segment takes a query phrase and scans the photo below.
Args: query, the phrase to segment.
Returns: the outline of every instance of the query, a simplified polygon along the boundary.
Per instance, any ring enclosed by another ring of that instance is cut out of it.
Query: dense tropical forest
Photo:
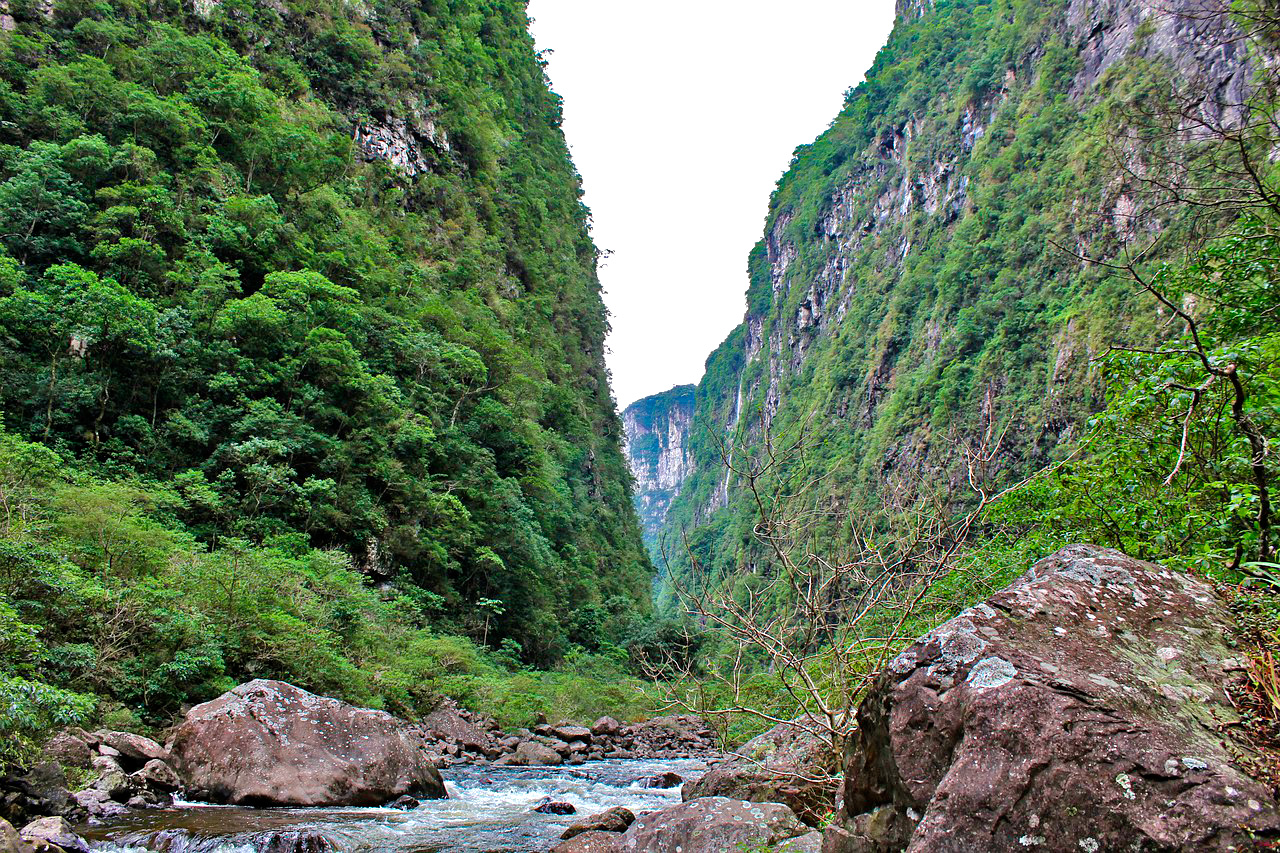
[[[504,680],[532,665],[548,668],[598,653],[608,694],[623,642],[646,623],[651,569],[641,543],[602,352],[607,323],[580,188],[521,2],[498,0],[151,3],[17,0],[6,5],[0,54],[0,696],[16,710],[1,734],[94,713],[153,723],[252,676],[269,676],[411,714],[444,693],[466,698],[472,682],[499,683],[514,718],[550,703],[555,675]]]

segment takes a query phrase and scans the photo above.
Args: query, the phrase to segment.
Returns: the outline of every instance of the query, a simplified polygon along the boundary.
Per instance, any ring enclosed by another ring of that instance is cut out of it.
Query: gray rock
[[[452,702],[447,700],[421,721],[420,727],[430,738],[451,740],[463,749],[492,758],[501,754],[502,746],[491,734],[465,718],[458,707]]]
[[[64,817],[55,816],[38,819],[24,826],[19,834],[23,841],[30,843],[38,849],[42,845],[52,845],[65,851],[76,851],[80,853],[88,853],[90,848],[74,831],[72,826]]]
[[[116,750],[120,756],[132,761],[143,763],[155,759],[165,761],[169,760],[169,753],[155,741],[140,735],[125,732],[107,731],[97,731],[93,735],[101,745]]]
[[[92,785],[94,789],[104,792],[111,799],[121,802],[125,802],[135,795],[138,789],[136,782],[119,770],[112,770],[101,775]]]
[[[166,763],[158,759],[152,759],[145,764],[143,768],[131,776],[141,785],[139,786],[155,791],[169,793],[179,790],[181,786],[181,781],[175,770]]]
[[[31,847],[21,839],[18,833],[7,820],[0,818],[0,853],[31,853]]]
[[[58,733],[45,743],[43,750],[46,757],[65,767],[81,769],[89,769],[92,765],[93,752],[86,739],[71,731],[64,731]]]
[[[512,756],[504,757],[512,759],[510,763],[522,766],[557,766],[563,763],[563,758],[560,753],[548,747],[532,742],[527,742],[520,744]]]
[[[824,837],[822,832],[816,830],[798,837],[789,839],[774,847],[773,850],[783,853],[822,853]]]
[[[557,737],[566,742],[579,741],[589,742],[592,737],[592,731],[588,727],[566,724],[560,724],[553,728],[553,734]]]

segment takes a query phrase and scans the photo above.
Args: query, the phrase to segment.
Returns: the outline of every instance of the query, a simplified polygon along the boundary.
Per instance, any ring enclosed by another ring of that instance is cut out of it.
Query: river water
[[[685,778],[697,777],[706,766],[695,760],[653,761],[593,761],[576,767],[507,767],[461,766],[444,771],[449,800],[424,801],[418,808],[406,812],[386,808],[256,809],[185,803],[172,809],[141,811],[82,831],[94,850],[109,853],[259,853],[277,850],[281,833],[312,832],[325,836],[340,853],[544,853],[554,845],[565,828],[577,819],[619,805],[640,813],[679,803],[680,789],[645,789],[638,783],[649,776],[671,769]],[[543,815],[532,810],[545,799],[574,804],[578,814],[567,816]]]

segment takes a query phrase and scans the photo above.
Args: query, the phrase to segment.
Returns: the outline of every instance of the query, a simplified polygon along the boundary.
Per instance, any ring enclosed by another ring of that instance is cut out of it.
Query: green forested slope
[[[0,550],[4,668],[153,709],[203,697],[241,675],[275,673],[358,694],[340,671],[396,634],[354,574],[379,582],[403,624],[465,634],[532,663],[553,664],[572,648],[598,649],[610,614],[645,612],[650,570],[635,517],[602,352],[607,322],[579,186],[520,0],[116,2],[12,0],[0,39],[0,402],[3,415],[5,519]]]
[[[728,430],[740,460],[765,456],[766,433],[775,448],[805,432],[804,467],[836,517],[868,518],[886,493],[964,497],[969,491],[962,460],[987,435],[1000,439],[987,486],[1004,486],[1078,447],[1091,415],[1105,404],[1105,355],[1113,344],[1147,345],[1181,331],[1160,305],[1127,277],[1081,258],[1116,259],[1159,245],[1146,262],[1183,256],[1199,245],[1191,220],[1209,234],[1240,210],[1223,207],[1188,216],[1188,208],[1159,197],[1141,175],[1157,175],[1171,152],[1143,145],[1137,126],[1174,107],[1173,93],[1209,80],[1235,98],[1249,77],[1243,39],[1222,31],[1223,20],[1175,19],[1178,7],[1155,11],[1139,3],[903,1],[890,40],[827,132],[800,148],[773,195],[764,238],[750,255],[747,319],[710,358],[697,394],[696,471],[668,515],[667,536],[688,535],[692,554],[676,553],[673,571],[687,574],[691,558],[716,575],[751,565],[760,552],[753,539],[758,509],[733,476],[726,494],[720,444]]]

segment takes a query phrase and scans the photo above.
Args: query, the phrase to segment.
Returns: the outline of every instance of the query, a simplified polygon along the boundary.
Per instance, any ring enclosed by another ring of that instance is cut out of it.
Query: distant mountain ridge
[[[671,504],[692,472],[692,459],[689,449],[689,438],[693,424],[695,385],[682,385],[665,392],[644,398],[628,406],[623,413],[626,456],[635,481],[634,502],[640,518],[646,541],[653,549]]]

